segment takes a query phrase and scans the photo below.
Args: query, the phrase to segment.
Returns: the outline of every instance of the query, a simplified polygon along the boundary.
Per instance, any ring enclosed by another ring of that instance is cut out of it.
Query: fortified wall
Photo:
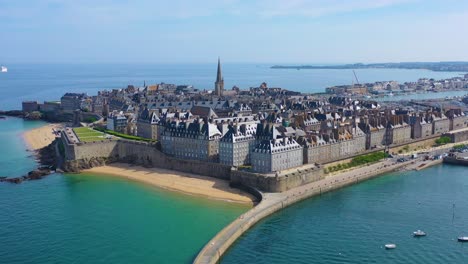
[[[183,160],[167,156],[156,148],[156,145],[151,143],[131,141],[122,139],[116,140],[108,140],[93,142],[83,142],[72,144],[63,139],[65,150],[65,157],[67,161],[85,160],[89,160],[97,158],[105,158],[110,160],[123,162],[151,167],[155,167],[202,175],[229,180],[231,167],[219,164],[190,160]]]
[[[324,177],[323,169],[308,165],[307,167],[303,166],[298,169],[292,169],[287,171],[287,173],[276,174],[274,175],[254,173],[232,169],[231,174],[231,183],[236,184],[241,184],[247,186],[252,186],[266,192],[282,192],[316,181],[323,179]]]
[[[447,136],[450,137],[452,143],[456,143],[468,140],[468,128],[464,128],[466,129],[455,130],[444,134],[443,136]]]
[[[301,167],[300,169],[292,169],[278,175],[270,175],[254,173],[233,169],[229,166],[221,164],[192,160],[177,159],[166,155],[157,149],[154,143],[132,141],[121,139],[115,140],[106,140],[94,142],[89,142],[69,143],[65,137],[61,137],[65,151],[65,159],[70,163],[78,161],[87,162],[97,159],[106,159],[109,161],[117,161],[151,167],[155,167],[213,177],[228,180],[233,184],[251,187],[268,192],[281,192],[324,178],[323,170],[311,165]]]

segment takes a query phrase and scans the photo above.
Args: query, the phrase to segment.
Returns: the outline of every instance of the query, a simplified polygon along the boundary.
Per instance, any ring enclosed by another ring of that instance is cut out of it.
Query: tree
[[[441,137],[434,142],[439,145],[450,143],[451,143],[451,138],[447,136],[443,136]]]

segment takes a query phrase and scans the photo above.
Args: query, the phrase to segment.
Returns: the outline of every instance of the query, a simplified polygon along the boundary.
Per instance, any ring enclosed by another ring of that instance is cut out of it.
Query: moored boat
[[[396,244],[386,244],[385,247],[385,249],[395,249],[396,248]]]
[[[468,242],[468,236],[461,236],[463,237],[458,237],[458,241],[461,242]]]
[[[413,232],[413,236],[418,237],[426,236],[426,233],[421,230],[416,230],[418,231]]]

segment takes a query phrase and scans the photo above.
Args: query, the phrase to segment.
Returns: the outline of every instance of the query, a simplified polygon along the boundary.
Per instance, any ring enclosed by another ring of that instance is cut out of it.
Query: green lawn
[[[77,128],[73,128],[74,131],[78,138],[81,142],[87,142],[100,141],[105,139],[106,135],[103,133],[92,129],[87,127],[81,127]]]
[[[79,133],[86,132],[84,133],[89,132],[93,132],[94,130],[87,127],[76,127],[78,128],[73,128],[74,132],[78,134]]]

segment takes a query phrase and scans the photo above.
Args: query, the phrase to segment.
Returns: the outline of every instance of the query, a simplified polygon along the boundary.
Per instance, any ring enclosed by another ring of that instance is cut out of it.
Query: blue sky
[[[27,0],[0,0],[0,63],[66,63],[70,62],[103,63],[197,63],[214,62],[219,55],[226,62],[281,63],[330,63],[353,62],[426,61],[468,60],[468,0],[331,0],[208,0],[204,1],[186,0]]]

